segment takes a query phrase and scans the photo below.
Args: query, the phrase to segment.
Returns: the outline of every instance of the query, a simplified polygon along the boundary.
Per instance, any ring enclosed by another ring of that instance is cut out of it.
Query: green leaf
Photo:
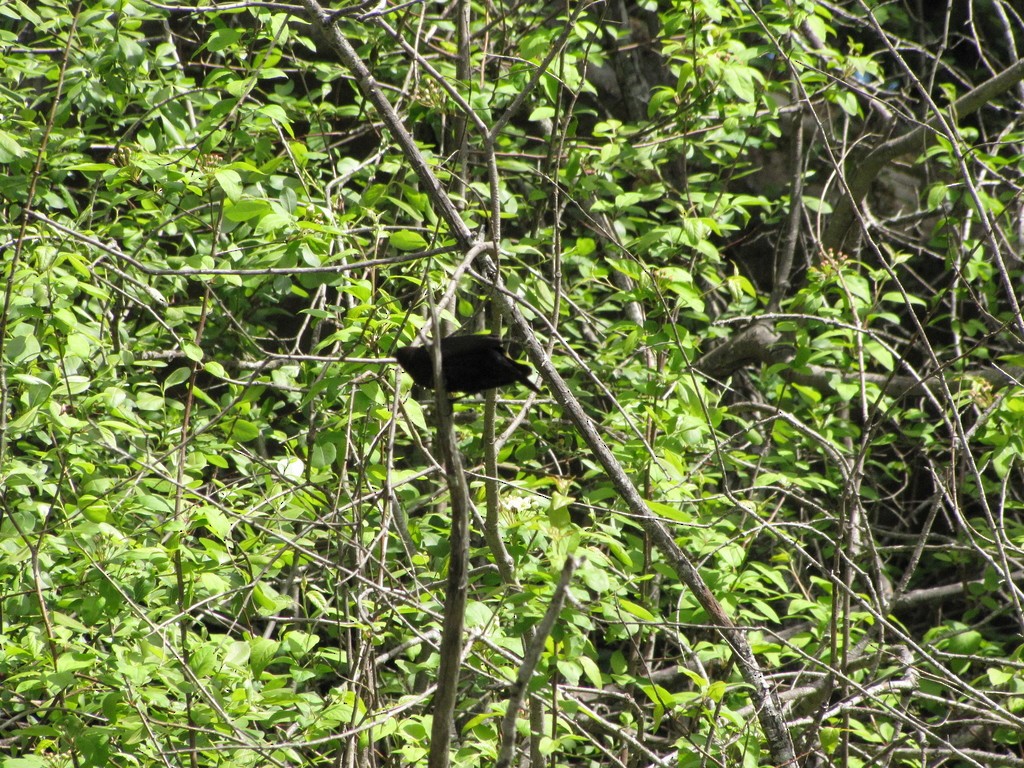
[[[191,377],[191,369],[184,367],[179,367],[166,377],[164,384],[164,389],[165,391],[186,381]]]
[[[272,212],[271,206],[264,200],[248,199],[244,199],[225,206],[225,215],[230,221],[241,222],[268,215]]]
[[[218,169],[214,174],[215,179],[229,200],[236,203],[241,197],[243,193],[243,189],[240,176],[236,171],[229,169]]]
[[[259,637],[249,639],[249,662],[253,669],[254,673],[258,676],[262,673],[264,669],[272,663],[278,652],[280,647],[280,643],[271,639]]]
[[[204,46],[208,50],[212,52],[217,52],[222,51],[229,47],[236,45],[243,36],[245,31],[241,28],[220,28],[211,33]]]
[[[198,362],[202,361],[204,354],[202,348],[197,345],[183,340],[182,346],[182,350],[186,357],[194,362]]]
[[[5,355],[11,364],[16,365],[23,365],[37,358],[41,352],[41,348],[38,341],[35,336],[30,333],[25,333],[12,336],[7,343],[5,349]]]
[[[0,163],[10,163],[19,158],[23,158],[28,154],[25,149],[12,134],[6,131],[0,130]]]
[[[427,246],[427,242],[419,233],[408,230],[402,230],[390,233],[389,240],[390,244],[399,251],[418,251],[425,250]]]
[[[242,442],[247,442],[255,440],[260,437],[261,431],[258,425],[250,421],[242,419],[236,419],[230,422],[231,429],[230,434],[233,439]]]
[[[655,622],[655,616],[645,608],[631,601],[620,598],[616,603],[622,610],[644,621],[651,622]]]
[[[47,768],[50,764],[49,760],[43,756],[30,755],[22,757],[11,757],[5,758],[0,763],[0,767],[5,768]]]

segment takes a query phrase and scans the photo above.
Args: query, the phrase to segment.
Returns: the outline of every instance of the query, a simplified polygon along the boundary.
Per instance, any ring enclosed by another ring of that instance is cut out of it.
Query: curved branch
[[[881,170],[896,158],[911,151],[920,149],[933,134],[940,132],[947,119],[945,114],[939,113],[901,136],[885,142],[869,152],[866,156],[857,159],[856,169],[847,180],[846,191],[837,204],[823,236],[821,245],[824,250],[841,251],[856,217],[857,209]],[[954,102],[949,111],[955,120],[978,110],[990,101],[1024,80],[1024,60],[1017,62]]]

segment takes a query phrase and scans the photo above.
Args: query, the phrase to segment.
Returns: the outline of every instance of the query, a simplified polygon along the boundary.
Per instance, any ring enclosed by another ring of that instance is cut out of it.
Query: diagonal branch
[[[856,169],[848,179],[847,189],[837,204],[823,236],[821,245],[823,250],[841,250],[856,217],[856,211],[876,178],[885,166],[901,155],[921,148],[933,134],[940,132],[946,124],[947,116],[938,112],[930,119],[900,136],[885,142],[857,160]],[[986,82],[970,91],[953,103],[949,111],[956,120],[976,111],[1001,94],[1011,89],[1024,79],[1024,59],[1017,62]]]
[[[495,289],[493,294],[503,314],[522,334],[526,351],[548,386],[610,478],[627,507],[636,516],[656,547],[682,581],[693,593],[732,650],[745,680],[751,687],[757,713],[772,759],[777,766],[792,764],[795,759],[794,747],[783,717],[778,696],[757,663],[744,631],[735,625],[705,582],[693,562],[680,548],[667,528],[648,506],[580,403],[548,359],[532,328],[510,296],[493,259],[482,252],[479,261],[482,271]],[[315,0],[304,0],[305,6],[322,29],[343,62],[353,73],[366,98],[374,105],[419,178],[422,185],[461,247],[467,251],[474,245],[473,237],[395,111],[354,49]]]

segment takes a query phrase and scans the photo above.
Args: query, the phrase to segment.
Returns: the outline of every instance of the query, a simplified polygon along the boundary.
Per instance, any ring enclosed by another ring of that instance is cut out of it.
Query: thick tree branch
[[[553,394],[609,477],[621,498],[678,577],[693,593],[713,624],[733,650],[735,659],[747,683],[751,686],[754,705],[772,757],[777,765],[786,765],[794,759],[794,748],[784,720],[777,695],[757,663],[744,632],[736,626],[709,588],[691,559],[685,554],[661,520],[648,506],[580,403],[547,357],[532,328],[504,287],[503,281],[492,260],[482,255],[482,268],[485,275],[498,289],[494,294],[511,324],[522,333],[526,352]]]
[[[341,61],[353,74],[358,86],[368,100],[375,108],[422,184],[442,219],[447,223],[453,237],[464,251],[468,251],[474,244],[473,234],[462,220],[457,209],[445,192],[423,155],[416,148],[414,140],[368,68],[358,55],[355,49],[343,35],[326,10],[315,0],[304,0],[304,5],[319,30],[324,34]]]
[[[788,765],[795,759],[793,744],[785,723],[777,695],[757,663],[744,632],[733,623],[688,556],[681,550],[668,530],[649,508],[583,408],[548,359],[532,328],[505,290],[502,278],[493,259],[481,253],[482,270],[495,288],[494,295],[503,313],[522,334],[528,355],[607,473],[627,507],[639,520],[656,547],[683,582],[693,593],[733,651],[744,678],[751,687],[759,721],[766,737],[768,749],[776,765]],[[305,0],[305,6],[320,25],[344,64],[352,71],[363,93],[379,112],[441,216],[448,224],[460,247],[467,251],[474,245],[473,237],[389,102],[354,49],[334,25],[330,25],[327,15],[315,0]]]
[[[435,384],[435,406],[437,437],[444,464],[451,513],[448,576],[446,585],[437,690],[433,700],[433,716],[428,768],[447,768],[450,761],[450,744],[458,683],[462,662],[462,642],[468,587],[470,494],[454,429],[451,405],[441,372],[441,353],[439,343],[433,346],[433,376]],[[441,336],[436,305],[432,301],[430,310],[435,339]]]
[[[940,133],[948,116],[944,114],[936,114],[932,118],[900,136],[885,142],[869,152],[866,156],[857,159],[856,169],[847,179],[847,188],[835,208],[822,239],[821,244],[823,250],[842,251],[856,217],[856,210],[883,168],[896,158],[912,151],[919,151],[933,134]],[[957,120],[976,111],[1001,94],[1011,89],[1024,79],[1024,59],[1009,67],[998,75],[969,92],[956,101],[949,110],[953,117]]]

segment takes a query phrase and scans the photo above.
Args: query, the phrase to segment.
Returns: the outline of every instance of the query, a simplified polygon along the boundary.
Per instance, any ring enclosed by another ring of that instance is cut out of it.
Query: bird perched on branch
[[[457,335],[443,338],[440,343],[441,353],[441,366],[446,392],[475,393],[520,382],[539,395],[540,391],[530,380],[531,368],[510,358],[505,352],[500,337],[488,335]],[[420,387],[430,388],[434,387],[432,345],[402,347],[395,352],[398,362]]]

